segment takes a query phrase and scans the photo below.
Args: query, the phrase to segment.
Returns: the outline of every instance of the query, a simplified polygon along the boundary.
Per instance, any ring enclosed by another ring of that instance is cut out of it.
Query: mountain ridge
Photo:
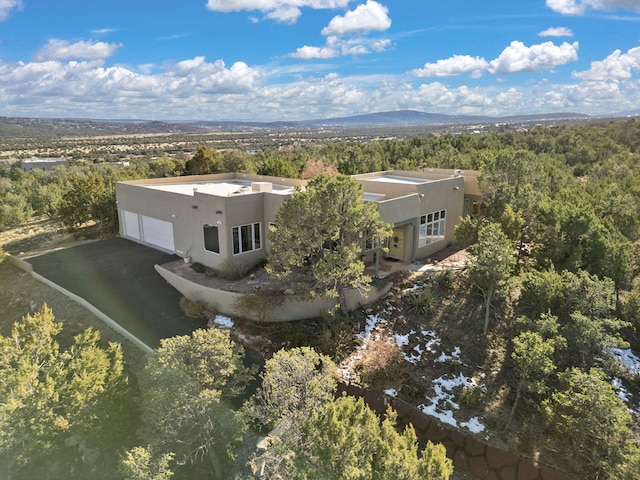
[[[341,117],[293,121],[217,121],[195,120],[188,121],[120,119],[115,120],[79,118],[44,118],[0,117],[0,137],[9,138],[94,136],[152,134],[181,134],[229,131],[237,131],[293,129],[321,130],[335,128],[342,129],[396,127],[436,127],[484,124],[505,124],[541,122],[585,121],[609,118],[627,118],[637,116],[640,111],[628,112],[608,116],[598,117],[570,112],[506,116],[495,117],[483,115],[455,115],[425,112],[414,110],[396,110]]]

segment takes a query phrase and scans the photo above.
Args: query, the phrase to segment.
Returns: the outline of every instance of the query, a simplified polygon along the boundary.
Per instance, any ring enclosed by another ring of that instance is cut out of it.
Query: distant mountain
[[[344,117],[298,121],[262,122],[222,121],[162,121],[128,120],[56,119],[5,117],[0,117],[0,138],[28,138],[100,136],[121,135],[176,134],[202,133],[220,131],[220,132],[301,129],[313,130],[331,128],[343,129],[397,127],[422,127],[508,123],[533,123],[590,120],[599,118],[575,113],[563,113],[541,114],[496,117],[468,115],[451,115],[431,113],[409,110],[399,110]],[[627,113],[618,115],[624,117],[639,114],[639,110],[634,113]]]
[[[510,123],[526,121],[537,121],[589,119],[588,115],[573,113],[540,114],[498,117],[467,115],[452,115],[428,113],[410,110],[400,110],[398,111],[383,112],[368,114],[303,122],[310,125],[325,126],[417,126],[454,125],[485,123]]]
[[[611,116],[620,117],[633,117],[640,116],[640,108],[636,109],[623,112],[619,112]]]

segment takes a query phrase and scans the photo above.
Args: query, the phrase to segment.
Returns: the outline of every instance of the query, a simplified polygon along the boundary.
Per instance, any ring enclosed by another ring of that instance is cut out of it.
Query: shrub
[[[323,312],[320,330],[316,335],[311,335],[312,343],[318,352],[326,355],[330,357],[335,361],[342,361],[353,349],[355,340],[354,333],[354,322],[349,323],[349,318],[339,312],[335,312],[331,314],[327,312]]]
[[[200,273],[205,273],[207,267],[202,264],[198,262],[194,262],[191,266],[191,267],[195,272]]]
[[[388,340],[387,338],[378,337],[369,339],[366,349],[361,350],[361,357],[355,365],[355,369],[364,385],[371,388],[375,388],[383,389],[392,386],[401,387],[407,375],[407,363],[405,362],[400,349],[396,343]]]
[[[192,300],[188,298],[183,296],[180,300],[179,305],[181,309],[188,317],[195,318],[203,318],[206,314],[206,309],[205,305],[201,302],[196,300]]]
[[[252,268],[242,263],[231,260],[225,260],[220,268],[217,272],[218,276],[224,280],[233,281],[239,280],[243,278],[248,272]]]
[[[445,270],[438,274],[435,278],[435,284],[441,291],[448,292],[452,290],[455,284],[455,275],[453,270]]]
[[[285,296],[282,290],[274,288],[270,288],[244,294],[236,300],[235,307],[239,314],[242,314],[248,317],[254,317],[260,321],[266,321],[270,320],[271,314],[275,308],[283,304],[285,300]]]
[[[482,403],[484,395],[484,389],[479,386],[464,386],[457,398],[457,403],[465,407],[473,409],[479,407]]]
[[[409,294],[405,301],[408,312],[413,315],[428,315],[433,314],[435,310],[436,300],[437,300],[435,295],[431,289],[428,288]]]

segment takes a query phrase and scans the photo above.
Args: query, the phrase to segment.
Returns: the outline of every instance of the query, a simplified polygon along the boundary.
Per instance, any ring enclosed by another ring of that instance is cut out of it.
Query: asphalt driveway
[[[174,261],[179,258],[121,238],[112,238],[60,250],[29,259],[34,271],[86,300],[152,348],[158,347],[161,338],[189,334],[195,329],[205,327],[205,321],[188,318],[179,308],[180,293],[167,283],[154,269],[154,265]]]

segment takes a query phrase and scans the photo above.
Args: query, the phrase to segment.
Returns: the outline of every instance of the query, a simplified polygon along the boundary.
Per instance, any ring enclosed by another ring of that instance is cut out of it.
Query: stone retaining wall
[[[573,477],[543,465],[537,464],[528,459],[496,447],[480,440],[474,435],[442,423],[426,415],[416,408],[396,398],[388,397],[381,393],[364,389],[355,385],[341,383],[338,388],[338,394],[344,393],[363,399],[377,414],[382,415],[390,405],[398,414],[398,424],[402,427],[412,423],[419,441],[424,445],[428,440],[434,443],[442,443],[446,448],[447,456],[453,460],[454,468],[467,472],[479,479],[496,480],[573,480]]]

